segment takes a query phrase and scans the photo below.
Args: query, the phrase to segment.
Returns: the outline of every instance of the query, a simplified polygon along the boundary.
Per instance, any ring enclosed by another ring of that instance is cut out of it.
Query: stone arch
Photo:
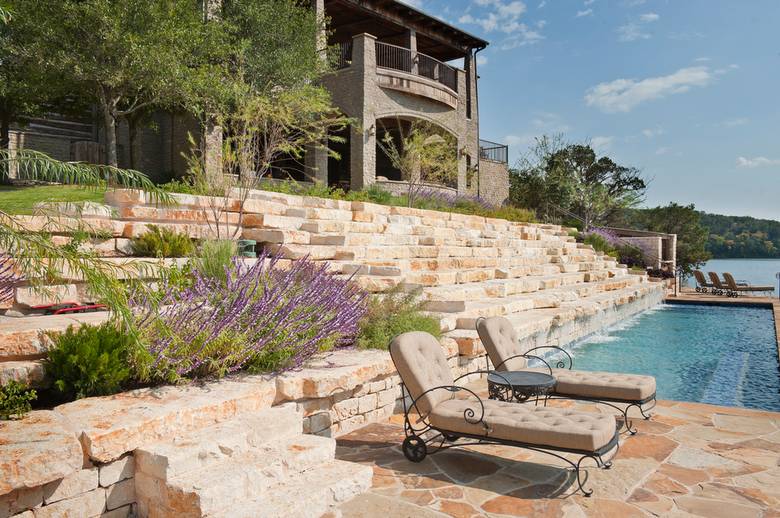
[[[402,137],[410,124],[416,121],[425,121],[447,133],[453,138],[455,145],[455,152],[457,152],[457,134],[434,118],[426,117],[415,114],[401,114],[394,112],[389,116],[380,116],[375,118],[375,151],[376,155],[375,162],[375,179],[379,182],[403,182],[401,172],[395,167],[382,149],[381,142],[386,132],[393,136],[396,142],[400,142]],[[456,187],[458,182],[454,181],[450,187]]]

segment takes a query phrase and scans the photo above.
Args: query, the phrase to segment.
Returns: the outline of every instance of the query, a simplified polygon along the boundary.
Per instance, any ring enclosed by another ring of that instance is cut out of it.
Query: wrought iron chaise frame
[[[420,462],[429,454],[434,454],[454,447],[491,444],[518,447],[550,455],[562,460],[573,467],[579,490],[587,497],[592,496],[593,490],[583,487],[589,477],[586,470],[583,478],[582,462],[586,459],[593,459],[598,468],[607,469],[611,468],[613,458],[617,455],[619,448],[619,426],[608,444],[595,451],[565,448],[501,439],[489,436],[490,426],[484,421],[485,409],[483,401],[474,391],[459,385],[443,385],[429,389],[414,398],[401,380],[401,385],[404,414],[404,426],[405,438],[402,444],[403,455],[411,462]],[[477,434],[457,432],[436,427],[430,423],[425,413],[421,412],[417,404],[422,397],[436,390],[446,390],[453,394],[463,391],[468,393],[475,398],[479,404],[480,413],[478,417],[474,408],[470,407],[464,410],[464,420],[470,424],[482,424],[485,434]],[[453,383],[472,375],[478,374],[497,375],[509,383],[499,372],[479,370],[467,373],[454,379]],[[567,453],[581,456],[576,462],[559,454]],[[417,418],[414,422],[421,427],[415,428],[409,414],[414,408]],[[602,457],[613,450],[614,454],[606,460]],[[470,442],[455,443],[461,438],[470,439]],[[407,405],[407,392],[412,402]],[[434,446],[433,451],[428,451],[429,444]]]
[[[645,420],[649,420],[653,415],[649,413],[655,408],[657,401],[655,392],[646,398],[639,400],[632,400],[612,398],[596,398],[564,394],[557,394],[554,390],[547,394],[546,399],[558,399],[584,401],[604,404],[620,412],[623,416],[623,424],[630,435],[635,435],[637,431],[628,415],[629,410],[633,407],[637,408]],[[541,361],[548,370],[550,375],[553,376],[552,367],[548,361],[537,355],[531,355],[530,353],[545,349],[549,349],[564,353],[565,357],[554,360],[556,368],[572,370],[573,366],[573,358],[569,352],[560,347],[544,345],[531,348],[523,353],[511,356],[501,361],[491,372],[498,374],[498,369],[508,361],[518,358],[531,358]],[[490,371],[490,358],[486,352],[485,357],[487,368]],[[515,400],[523,402],[524,398],[512,394]],[[479,317],[476,322],[482,321],[486,317]],[[626,404],[624,408],[617,406],[619,404]],[[565,364],[568,359],[568,368]]]

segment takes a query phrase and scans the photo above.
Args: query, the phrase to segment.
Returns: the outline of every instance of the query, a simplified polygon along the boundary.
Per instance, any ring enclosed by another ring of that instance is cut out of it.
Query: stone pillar
[[[355,96],[360,98],[355,100],[356,113],[352,114],[357,123],[352,129],[350,141],[350,161],[351,189],[360,190],[375,182],[376,176],[376,122],[371,103],[372,94],[375,87],[376,75],[376,38],[368,34],[361,34],[353,37],[353,47],[352,66],[357,72],[355,76]]]
[[[411,53],[411,73],[418,74],[419,70],[417,51],[417,44],[416,31],[412,29],[408,29],[405,35],[405,46],[410,49]]]
[[[457,150],[456,148],[458,169],[457,170],[457,190],[459,194],[465,194],[468,192],[467,181],[467,163],[466,159],[467,141],[467,136],[462,136],[457,139]]]
[[[216,120],[216,114],[206,114],[203,124],[201,146],[202,146],[204,165],[204,172],[207,178],[215,178],[223,174],[222,165],[223,130]],[[204,16],[207,21],[219,18],[219,11],[222,5],[222,0],[207,0],[204,4]]]
[[[306,147],[304,164],[305,168],[306,180],[318,183],[328,184],[328,153],[323,144],[315,145],[311,144]]]

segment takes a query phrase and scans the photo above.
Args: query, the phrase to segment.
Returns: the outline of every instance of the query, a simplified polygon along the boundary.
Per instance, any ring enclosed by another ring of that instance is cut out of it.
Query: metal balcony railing
[[[407,48],[381,42],[376,42],[376,62],[378,67],[402,71],[431,79],[440,83],[457,93],[457,70],[450,66],[422,53],[414,52]]]
[[[488,160],[508,164],[508,146],[501,144],[481,139],[479,141],[479,147],[480,159]]]
[[[353,40],[338,43],[336,47],[337,49],[335,68],[338,69],[342,69],[346,68],[350,66],[352,61]]]

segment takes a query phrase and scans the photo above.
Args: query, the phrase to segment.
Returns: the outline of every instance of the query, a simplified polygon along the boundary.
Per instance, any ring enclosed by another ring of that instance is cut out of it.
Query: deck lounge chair
[[[555,378],[556,383],[549,395],[554,398],[585,400],[605,404],[619,411],[623,416],[623,424],[632,435],[637,433],[627,413],[635,406],[646,420],[652,417],[648,412],[654,408],[656,403],[656,382],[653,376],[616,373],[572,370],[573,358],[568,352],[561,348],[553,346],[542,346],[533,348],[524,352],[520,350],[520,344],[515,330],[509,320],[503,317],[483,318],[477,319],[476,326],[479,336],[496,371],[500,372],[529,370],[528,360],[532,353],[547,349],[552,351],[556,368],[553,368],[547,360],[536,357],[545,365],[544,370]]]
[[[720,278],[715,272],[708,272],[708,275],[714,286],[713,293],[717,295],[721,295],[725,294],[731,297],[731,291]]]
[[[750,285],[746,283],[738,283],[729,272],[724,272],[723,276],[726,282],[726,285],[731,292],[730,296],[738,297],[740,293],[749,292],[774,292],[774,286]]]
[[[417,331],[404,333],[394,338],[389,346],[390,355],[402,381],[405,438],[402,444],[402,450],[406,458],[413,462],[420,462],[428,455],[428,446],[433,446],[431,454],[451,448],[468,444],[495,444],[519,447],[551,455],[563,460],[572,466],[580,490],[588,497],[593,492],[582,486],[587,480],[587,473],[580,469],[584,459],[593,459],[599,468],[608,468],[619,447],[619,436],[614,416],[563,409],[504,402],[481,398],[472,390],[454,383],[469,375],[488,372],[476,371],[454,379],[440,343],[430,334]],[[561,455],[565,453],[579,455],[577,462]],[[407,405],[406,393],[412,401]],[[467,442],[455,442],[464,437]]]
[[[707,281],[702,271],[698,270],[694,270],[694,276],[697,284],[696,288],[696,292],[707,293],[709,289],[714,289],[717,287],[711,282],[707,282]]]

